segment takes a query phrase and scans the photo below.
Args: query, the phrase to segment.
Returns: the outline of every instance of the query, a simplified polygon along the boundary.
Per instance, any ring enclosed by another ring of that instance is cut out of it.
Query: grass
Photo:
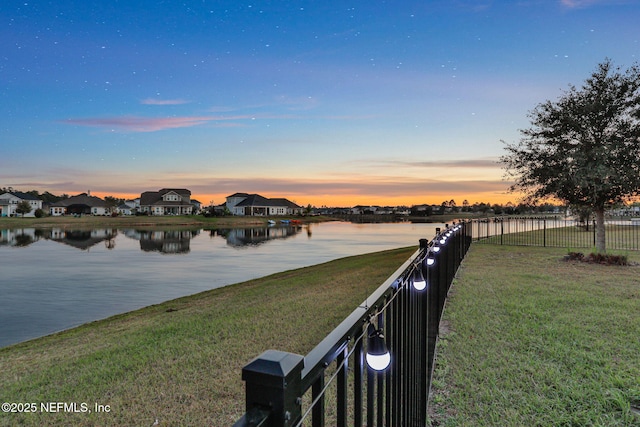
[[[573,226],[568,227],[550,228],[544,230],[524,231],[494,236],[481,240],[482,243],[511,245],[558,247],[569,248],[593,248],[595,245],[593,227],[589,231]],[[607,249],[622,250],[640,250],[640,226],[607,225],[605,231]]]
[[[472,247],[454,284],[443,318],[443,333],[438,343],[438,353],[431,397],[431,423],[436,426],[640,426],[640,417],[633,408],[640,405],[640,286],[638,266],[622,267],[562,261],[565,249],[477,245]],[[640,262],[640,253],[634,252],[628,254],[631,262]]]
[[[213,217],[207,218],[200,215],[172,216],[119,216],[115,217],[84,215],[80,217],[66,216],[36,218],[6,217],[0,217],[0,229],[31,227],[57,227],[76,228],[110,226],[120,226],[124,227],[131,226],[142,227],[149,226],[153,227],[172,226],[200,226],[208,228],[244,227],[261,226],[266,225],[269,217],[259,217],[237,216]],[[298,219],[305,223],[320,222],[333,220],[327,217],[315,216],[308,217],[277,217],[277,219]]]
[[[30,403],[63,402],[109,405],[109,413],[0,413],[0,425],[152,425],[157,418],[159,425],[232,425],[244,412],[244,388],[241,378],[242,366],[269,347],[305,355],[413,252],[415,247],[343,259],[279,274],[175,300],[0,350],[0,402]],[[474,244],[452,289],[443,320],[430,406],[432,426],[640,426],[640,417],[634,410],[640,403],[640,315],[640,266],[621,267],[562,261],[567,249],[482,245]],[[640,252],[629,252],[630,262],[640,263]]]
[[[0,349],[0,402],[37,403],[39,412],[26,414],[0,413],[0,426],[29,425],[102,425],[152,425],[157,418],[159,425],[232,425],[244,413],[244,385],[241,379],[241,369],[249,361],[269,348],[305,355],[316,345],[417,249],[406,248],[342,259],[311,267],[293,270],[179,299],[89,324],[51,336]],[[109,405],[109,413],[41,413],[38,406],[44,402],[67,402],[86,403],[91,410],[95,404]]]

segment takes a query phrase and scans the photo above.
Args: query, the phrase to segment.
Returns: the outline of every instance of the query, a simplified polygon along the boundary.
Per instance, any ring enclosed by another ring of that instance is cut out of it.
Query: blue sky
[[[606,57],[624,69],[637,62],[640,51],[640,0],[425,1],[108,1],[8,1],[0,3],[0,186],[73,194],[92,190],[92,194],[134,196],[146,191],[169,187],[188,188],[202,203],[220,203],[233,192],[254,192],[273,197],[287,197],[303,205],[406,204],[475,201],[514,201],[497,160],[503,153],[502,140],[514,143],[529,124],[527,114],[540,102],[557,99],[570,84],[580,85]]]

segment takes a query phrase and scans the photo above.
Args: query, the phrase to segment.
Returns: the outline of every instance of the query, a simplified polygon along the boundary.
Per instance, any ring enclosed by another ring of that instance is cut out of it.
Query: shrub
[[[597,264],[612,265],[619,265],[624,266],[629,265],[628,258],[626,255],[619,255],[596,253],[591,253],[586,256],[582,253],[578,252],[570,252],[563,258],[567,261],[578,261]]]

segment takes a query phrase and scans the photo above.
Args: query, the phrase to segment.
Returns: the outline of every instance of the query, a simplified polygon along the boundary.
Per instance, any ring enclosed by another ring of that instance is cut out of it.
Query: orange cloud
[[[343,175],[324,178],[296,177],[214,177],[192,173],[166,173],[161,176],[142,173],[114,175],[113,171],[94,171],[90,174],[83,171],[56,171],[52,176],[40,177],[40,181],[24,179],[20,184],[8,182],[15,188],[36,189],[42,192],[49,191],[55,194],[67,193],[72,195],[91,190],[92,194],[103,197],[108,195],[129,198],[139,197],[142,192],[172,187],[188,188],[192,193],[192,197],[207,205],[213,201],[216,205],[224,203],[226,196],[238,192],[258,193],[268,197],[285,197],[301,205],[323,206],[392,205],[439,204],[444,201],[455,200],[460,206],[463,201],[497,203],[517,202],[520,195],[508,193],[509,182],[489,177],[482,179],[461,179],[457,180],[363,175],[353,176]]]
[[[207,204],[212,200],[217,204],[223,203],[226,196],[238,192],[258,193],[268,197],[286,197],[299,204],[306,205],[351,206],[359,204],[398,205],[409,205],[427,203],[441,204],[441,201],[455,199],[460,205],[465,199],[472,203],[478,202],[504,203],[517,200],[517,195],[507,193],[509,183],[501,180],[462,180],[454,181],[423,179],[375,177],[347,177],[342,180],[329,179],[325,180],[314,180],[295,178],[274,179],[265,177],[232,179],[226,178],[213,179],[190,177],[185,177],[184,182],[191,182],[187,186],[200,201]]]

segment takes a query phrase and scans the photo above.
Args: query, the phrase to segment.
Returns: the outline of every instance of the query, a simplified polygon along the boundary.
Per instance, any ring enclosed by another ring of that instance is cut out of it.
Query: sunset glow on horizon
[[[579,86],[606,57],[624,69],[638,61],[640,3],[628,0],[548,0],[532,2],[469,1],[345,2],[329,1],[237,2],[233,1],[98,3],[63,0],[55,2],[5,2],[0,5],[0,187],[73,195],[89,191],[94,195],[130,198],[163,188],[186,188],[204,205],[224,203],[226,196],[238,192],[257,193],[269,197],[284,197],[301,205],[326,206],[439,204],[453,199],[458,203],[519,203],[518,195],[509,193],[499,161],[504,144],[519,140],[519,130],[530,126],[527,115],[538,103],[557,99],[571,84]]]

